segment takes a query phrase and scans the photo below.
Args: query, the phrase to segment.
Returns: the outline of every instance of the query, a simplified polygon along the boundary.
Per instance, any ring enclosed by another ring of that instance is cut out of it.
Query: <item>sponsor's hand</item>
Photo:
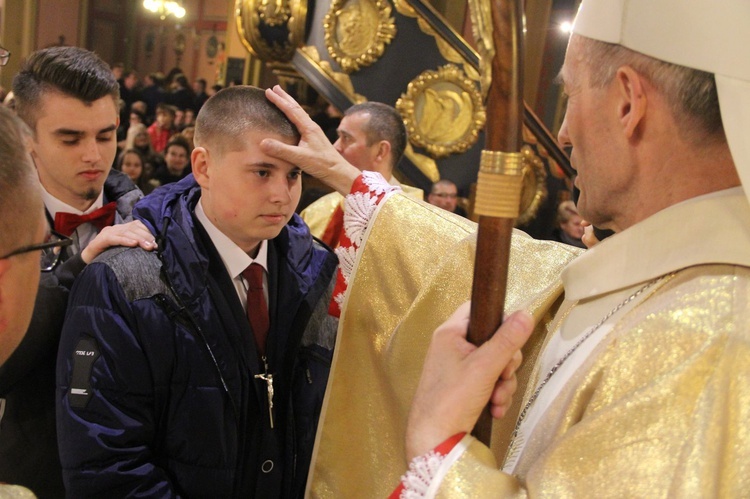
[[[143,223],[139,221],[132,221],[132,222],[105,227],[99,233],[81,252],[81,257],[86,264],[90,263],[94,258],[110,247],[119,246],[123,246],[132,247],[139,246],[146,250],[150,251],[156,249],[157,245],[153,236]]]

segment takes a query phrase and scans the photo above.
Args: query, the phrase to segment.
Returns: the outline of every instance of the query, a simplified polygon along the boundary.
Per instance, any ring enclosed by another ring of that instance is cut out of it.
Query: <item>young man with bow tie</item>
[[[0,412],[0,481],[25,485],[41,497],[58,497],[64,495],[55,433],[54,379],[56,354],[69,289],[78,273],[107,247],[122,245],[154,249],[154,239],[142,223],[132,221],[131,208],[143,195],[124,174],[110,171],[116,151],[119,87],[108,66],[94,53],[75,47],[55,47],[31,53],[14,79],[13,88],[18,114],[32,132],[29,148],[42,188],[42,196],[49,224],[58,234],[72,239],[72,244],[62,249],[57,268],[43,274],[31,325],[22,343],[0,370],[0,395],[5,409]]]

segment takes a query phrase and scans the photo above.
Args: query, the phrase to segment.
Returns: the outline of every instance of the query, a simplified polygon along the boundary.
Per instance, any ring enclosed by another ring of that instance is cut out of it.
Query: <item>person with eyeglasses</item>
[[[112,246],[140,246],[148,250],[155,249],[154,238],[141,222],[132,221],[132,206],[143,195],[123,173],[111,170],[116,151],[117,106],[119,87],[108,66],[92,52],[74,47],[54,47],[32,53],[25,61],[13,81],[17,114],[32,132],[28,145],[39,181],[37,185],[45,210],[45,224],[55,231],[44,240],[46,246],[12,256],[9,261],[35,254],[41,267],[27,274],[27,285],[39,278],[39,271],[44,269],[30,325],[24,339],[0,371],[0,396],[6,401],[0,424],[0,481],[24,485],[41,497],[62,497],[64,493],[56,436],[55,407],[55,370],[57,349],[63,325],[69,290],[82,269],[104,250]]]
[[[24,147],[24,126],[10,110],[0,107],[0,190],[3,194],[0,198],[0,381],[8,377],[7,362],[22,341],[31,319],[39,282],[40,259],[44,263],[44,255],[59,250],[63,242],[50,238],[37,178]],[[4,392],[0,388],[0,441],[12,437],[2,424],[8,409]],[[17,485],[0,485],[0,497],[21,497],[27,490]],[[15,459],[23,459],[24,449],[17,449]],[[15,484],[19,482],[3,478],[2,482]]]
[[[455,183],[447,179],[443,179],[434,183],[428,196],[428,202],[433,205],[466,218],[468,213],[458,204],[458,192]]]

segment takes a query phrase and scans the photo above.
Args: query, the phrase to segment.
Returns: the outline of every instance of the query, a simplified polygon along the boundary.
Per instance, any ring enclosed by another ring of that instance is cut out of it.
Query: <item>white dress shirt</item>
[[[196,204],[195,212],[197,219],[206,231],[220,256],[225,267],[231,278],[244,310],[247,310],[247,283],[241,274],[251,263],[257,263],[264,269],[263,280],[264,297],[268,305],[268,271],[267,258],[268,244],[267,240],[263,240],[260,244],[257,256],[253,259],[214,225],[207,216],[203,208],[202,199]]]

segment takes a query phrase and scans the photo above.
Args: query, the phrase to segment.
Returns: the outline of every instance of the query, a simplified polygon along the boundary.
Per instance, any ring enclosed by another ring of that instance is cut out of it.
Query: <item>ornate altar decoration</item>
[[[242,43],[249,51],[265,61],[277,61],[286,62],[290,60],[298,47],[304,40],[307,11],[307,0],[236,0],[236,15],[237,27]]]
[[[485,123],[484,95],[491,76],[488,71],[480,71],[480,66],[492,58],[491,45],[483,43],[491,37],[487,16],[472,6],[472,22],[479,53],[448,25],[426,0],[320,0],[309,4],[304,0],[236,0],[238,33],[248,50],[276,68],[279,63],[289,63],[282,72],[286,82],[294,72],[301,81],[293,87],[309,86],[342,111],[354,104],[366,100],[383,102],[397,107],[404,119],[409,135],[409,145],[396,173],[399,178],[428,192],[432,183],[446,177],[457,184],[461,196],[469,197],[478,175]],[[571,171],[567,157],[527,106],[525,116],[524,191],[518,224],[528,230],[538,212],[553,220],[556,207],[548,205],[557,198],[548,193],[550,180],[559,182],[559,171]]]

